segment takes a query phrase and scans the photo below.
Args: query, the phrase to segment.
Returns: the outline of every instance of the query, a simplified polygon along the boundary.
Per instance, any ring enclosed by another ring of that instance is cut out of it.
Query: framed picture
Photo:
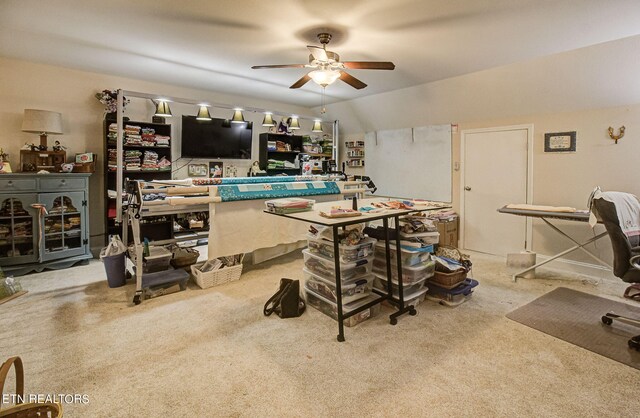
[[[188,173],[189,177],[206,177],[208,174],[208,168],[206,164],[189,164],[188,167]]]
[[[576,152],[576,131],[571,132],[549,133],[545,133],[544,152]]]
[[[223,176],[223,163],[218,161],[211,161],[213,162],[209,162],[209,177],[214,178],[222,178]]]

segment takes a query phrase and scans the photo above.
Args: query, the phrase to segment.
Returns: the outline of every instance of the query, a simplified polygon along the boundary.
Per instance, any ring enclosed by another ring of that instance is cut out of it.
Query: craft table
[[[338,332],[337,340],[341,342],[345,341],[343,321],[348,318],[383,301],[388,300],[397,307],[397,311],[390,315],[390,325],[396,325],[398,317],[408,312],[412,316],[417,313],[413,305],[405,306],[404,302],[400,238],[399,234],[396,234],[396,253],[397,257],[399,297],[397,299],[393,296],[392,287],[389,236],[389,219],[393,217],[396,228],[399,224],[399,217],[411,213],[451,208],[450,206],[440,205],[422,205],[408,210],[402,209],[394,210],[388,209],[383,212],[374,213],[362,212],[360,216],[337,218],[327,218],[320,215],[320,211],[330,212],[331,207],[352,208],[352,200],[341,200],[339,201],[316,203],[313,211],[301,212],[286,214],[278,214],[266,211],[265,213],[332,228],[335,266],[336,292],[338,315]],[[382,220],[386,238],[385,242],[387,277],[387,290],[386,294],[379,293],[377,298],[346,314],[343,313],[340,268],[339,242],[336,238],[340,227],[373,221]],[[392,199],[374,198],[358,199],[358,207],[365,207],[370,206],[376,202],[388,201]]]
[[[605,231],[591,238],[584,242],[580,243],[563,231],[548,221],[551,219],[588,223],[589,219],[589,212],[584,211],[576,212],[561,212],[538,210],[519,209],[509,208],[505,206],[497,210],[501,213],[538,218],[545,222],[552,229],[568,239],[576,245],[557,254],[556,254],[544,261],[538,263],[521,271],[517,272],[512,276],[512,280],[515,282],[518,276],[550,262],[576,250],[580,249],[603,265],[613,269],[609,264],[586,249],[585,246],[596,241],[601,238],[606,236],[607,232]]]

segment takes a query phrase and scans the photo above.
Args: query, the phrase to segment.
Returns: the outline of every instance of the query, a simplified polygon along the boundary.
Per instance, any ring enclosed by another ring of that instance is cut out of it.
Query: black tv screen
[[[216,159],[220,158],[237,159],[251,159],[252,127],[251,122],[232,123],[228,120],[214,118],[209,121],[197,120],[195,116],[188,116],[182,115],[182,157],[191,158],[207,158]]]

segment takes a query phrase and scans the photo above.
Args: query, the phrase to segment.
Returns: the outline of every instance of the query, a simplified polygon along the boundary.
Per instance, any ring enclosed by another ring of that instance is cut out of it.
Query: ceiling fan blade
[[[357,89],[361,89],[366,87],[368,85],[358,79],[343,71],[342,70],[340,77],[341,80],[353,87]]]
[[[353,69],[363,69],[384,70],[394,70],[395,66],[392,62],[385,62],[363,61],[353,61],[351,62],[342,62],[346,68]]]
[[[311,80],[311,77],[308,75],[310,74],[306,74],[298,80],[292,85],[291,84],[290,89],[296,89],[301,87],[309,81]]]
[[[255,69],[263,69],[284,68],[304,68],[306,64],[283,64],[281,65],[263,65],[253,66],[250,68]]]
[[[329,59],[324,48],[316,46],[307,46],[307,47],[314,58],[319,61],[328,61]]]

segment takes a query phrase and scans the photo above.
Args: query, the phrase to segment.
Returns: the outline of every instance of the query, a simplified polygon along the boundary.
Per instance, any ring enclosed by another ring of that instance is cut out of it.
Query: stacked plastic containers
[[[303,250],[305,290],[308,305],[315,308],[336,320],[338,316],[334,247],[333,241],[316,236],[308,235],[308,248]],[[341,291],[343,314],[346,314],[374,299],[372,292],[374,277],[372,273],[376,240],[366,236],[355,245],[339,244]],[[345,320],[344,325],[353,326],[379,313],[380,305],[375,305]]]

